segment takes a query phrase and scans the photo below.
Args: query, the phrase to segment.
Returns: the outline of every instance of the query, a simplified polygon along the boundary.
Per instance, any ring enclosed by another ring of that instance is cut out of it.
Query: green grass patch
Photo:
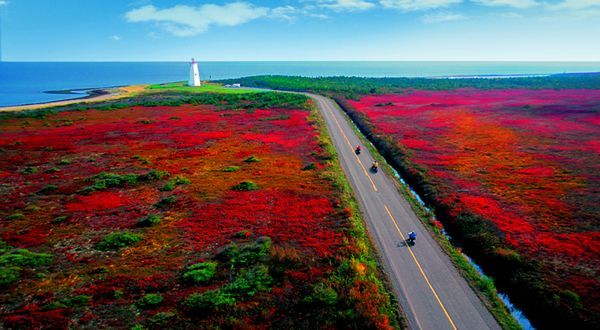
[[[66,219],[67,221],[68,216],[64,215],[60,216],[58,216],[53,219],[52,223],[61,223],[65,221]]]
[[[142,227],[149,227],[157,225],[162,221],[160,215],[156,214],[151,214],[137,221],[137,226]]]
[[[228,166],[223,169],[223,172],[235,172],[241,169],[240,168],[239,166]]]
[[[192,312],[207,312],[223,310],[235,305],[236,301],[235,297],[231,294],[224,291],[220,289],[215,289],[217,290],[212,290],[201,293],[196,293],[192,294],[186,298],[183,305]]]
[[[250,156],[245,159],[244,158],[244,162],[249,163],[260,162],[261,160],[261,159],[253,155]]]
[[[26,167],[19,172],[22,174],[28,175],[30,174],[34,174],[38,172],[38,171],[37,167],[27,166],[29,167]]]
[[[144,174],[118,174],[106,172],[102,172],[87,179],[87,181],[92,181],[93,183],[79,191],[84,194],[89,194],[93,192],[110,188],[117,187],[121,188],[127,186],[133,186],[141,182],[156,181],[164,179],[170,175],[168,171],[152,170]]]
[[[205,283],[209,281],[214,277],[216,273],[216,269],[218,264],[215,262],[202,262],[204,263],[199,263],[189,266],[186,271],[183,275],[183,279],[194,284],[200,284]]]
[[[186,185],[191,183],[192,182],[188,179],[182,176],[177,176],[167,182],[164,186],[159,189],[162,191],[170,191],[174,190],[175,187],[181,185]]]
[[[232,190],[243,191],[249,191],[258,190],[259,188],[259,186],[255,183],[251,181],[244,181],[232,187]]]
[[[305,171],[310,170],[315,170],[317,168],[316,164],[312,163],[310,163],[306,165],[301,169]]]
[[[50,184],[46,186],[38,191],[37,194],[47,194],[55,191],[58,190],[58,186],[54,184]]]
[[[24,218],[24,215],[21,213],[14,213],[6,217],[6,220],[18,220]]]
[[[122,232],[114,232],[109,234],[102,238],[102,239],[96,246],[97,249],[103,251],[117,250],[125,247],[130,246],[138,242],[142,239],[142,235],[137,234],[124,231]]]
[[[173,195],[163,198],[154,205],[157,208],[166,208],[171,206],[176,203],[177,199],[177,197]]]
[[[195,86],[189,86],[184,82],[174,82],[172,83],[156,84],[148,86],[145,92],[171,92],[194,93],[208,93],[231,94],[259,93],[260,91],[241,88],[232,88],[226,87],[222,84],[210,83],[202,83],[202,85],[197,87]]]
[[[37,253],[24,249],[16,249],[1,240],[0,241],[0,287],[5,287],[17,281],[21,278],[21,271],[25,268],[37,269],[38,268],[47,266],[51,264],[53,259],[52,255],[43,253]]]
[[[162,295],[158,293],[151,293],[145,295],[136,302],[136,306],[137,306],[142,309],[150,309],[156,307],[162,303],[164,299]]]

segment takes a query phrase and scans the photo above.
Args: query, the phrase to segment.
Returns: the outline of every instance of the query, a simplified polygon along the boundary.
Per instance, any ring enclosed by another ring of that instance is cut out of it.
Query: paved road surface
[[[376,244],[386,270],[390,276],[397,297],[408,319],[409,327],[413,329],[471,329],[476,330],[500,328],[496,321],[454,267],[447,256],[429,235],[400,193],[396,189],[393,180],[382,171],[373,174],[368,170],[374,159],[365,147],[360,156],[355,155],[354,148],[360,141],[342,112],[333,101],[322,96],[309,94],[317,103],[325,119],[343,168],[354,190],[361,207],[371,236]],[[415,231],[417,235],[416,245],[409,247],[403,243],[408,231]]]

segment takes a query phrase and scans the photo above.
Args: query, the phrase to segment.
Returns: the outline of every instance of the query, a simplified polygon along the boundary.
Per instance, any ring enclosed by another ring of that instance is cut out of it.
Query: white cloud
[[[290,6],[280,6],[282,7],[278,7],[271,9],[270,14],[271,17],[277,18],[289,21],[295,21],[296,17],[296,14],[298,14],[298,10],[294,7]]]
[[[461,3],[464,1],[462,0],[380,0],[381,5],[386,8],[399,9],[403,11],[414,11],[434,9],[438,8],[442,8]]]
[[[552,4],[548,4],[548,8],[556,10],[581,10],[595,8],[600,8],[600,0],[564,0],[557,3]]]
[[[117,35],[114,35],[109,38],[112,39],[114,41],[120,41],[122,38],[121,37]]]
[[[194,7],[185,5],[177,5],[171,8],[159,9],[152,5],[145,6],[129,11],[124,15],[129,22],[157,22],[162,28],[176,36],[192,36],[206,32],[212,25],[221,26],[235,26],[269,15],[269,9],[264,7],[257,7],[251,4],[243,2],[233,2],[222,6],[211,4],[206,4],[198,7]]]
[[[364,10],[372,8],[376,5],[372,2],[361,0],[318,0],[319,6],[336,10]]]
[[[505,18],[516,19],[520,19],[524,18],[524,16],[518,13],[514,12],[509,12],[505,13],[501,13],[500,16]]]
[[[456,13],[448,12],[438,12],[440,13],[429,14],[422,17],[423,22],[428,23],[437,23],[462,20],[467,19],[464,15]]]
[[[472,0],[473,2],[481,4],[487,6],[507,6],[522,9],[534,7],[539,5],[540,3],[535,0]]]

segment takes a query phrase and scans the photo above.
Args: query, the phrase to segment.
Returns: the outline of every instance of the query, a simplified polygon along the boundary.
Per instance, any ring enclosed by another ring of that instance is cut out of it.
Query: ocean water
[[[0,62],[0,106],[16,105],[46,102],[80,97],[86,94],[53,94],[46,91],[100,88],[136,84],[169,82],[187,80],[189,64],[185,62]],[[600,72],[600,62],[404,62],[370,62],[341,61],[337,62],[199,62],[201,78],[214,80],[255,75],[272,74],[310,76],[340,76],[387,77],[431,77],[454,76],[509,75],[537,75],[580,72]]]

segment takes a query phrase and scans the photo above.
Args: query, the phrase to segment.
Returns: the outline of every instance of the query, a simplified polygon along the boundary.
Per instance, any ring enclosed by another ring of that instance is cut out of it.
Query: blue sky
[[[184,61],[193,56],[203,60],[438,60],[517,60],[600,61],[600,0],[300,0],[292,1],[250,0],[246,1],[124,0],[115,1],[99,0],[0,0],[0,10],[2,30],[2,56],[4,61]]]

